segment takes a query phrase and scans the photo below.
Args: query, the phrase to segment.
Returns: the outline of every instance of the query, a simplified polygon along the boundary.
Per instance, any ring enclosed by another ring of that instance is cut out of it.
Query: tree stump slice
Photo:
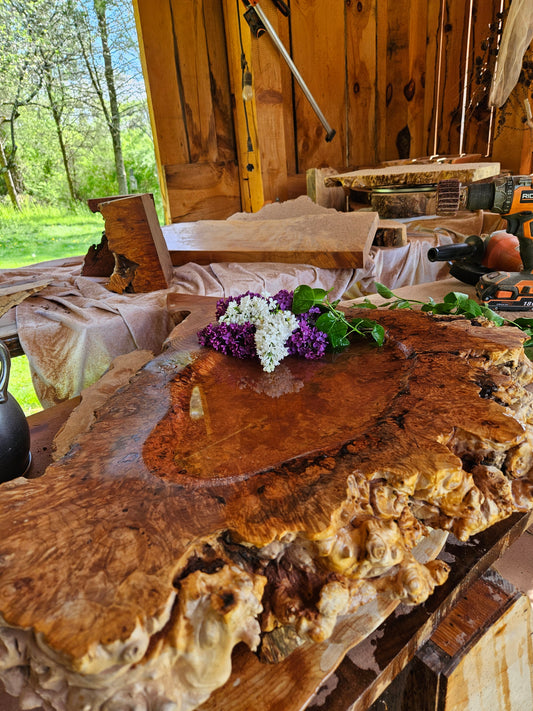
[[[343,353],[316,362],[286,358],[274,373],[263,373],[257,361],[239,361],[196,346],[196,331],[214,318],[213,299],[173,297],[172,309],[192,313],[171,334],[170,345],[102,406],[91,429],[38,479],[17,479],[0,487],[0,637],[7,651],[0,656],[0,676],[9,693],[44,700],[52,709],[168,709],[173,702],[183,711],[197,707],[231,677],[232,651],[241,641],[253,649],[280,629],[294,632],[302,644],[278,664],[265,664],[237,648],[229,708],[267,708],[300,709],[341,659],[347,647],[400,602],[420,604],[447,575],[446,563],[416,557],[417,548],[451,530],[463,541],[513,512],[531,508],[531,365],[522,352],[522,333],[516,328],[495,328],[461,319],[443,319],[416,312],[377,310],[370,315],[383,324],[388,335],[384,347],[358,342]],[[357,634],[349,627],[359,614]],[[259,664],[264,684],[256,684]],[[349,314],[369,316],[366,309]]]

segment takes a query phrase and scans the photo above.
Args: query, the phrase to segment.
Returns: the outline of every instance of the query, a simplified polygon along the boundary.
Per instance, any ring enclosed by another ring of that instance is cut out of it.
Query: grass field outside
[[[93,213],[86,207],[82,205],[70,209],[55,207],[27,206],[18,211],[0,201],[0,269],[14,268],[56,259],[86,254],[89,247],[100,242],[104,224],[101,215]],[[27,416],[42,409],[33,387],[28,360],[25,356],[19,356],[12,359],[8,391],[16,398]]]
[[[103,217],[98,213],[93,213],[84,205],[69,209],[51,207],[33,206],[23,207],[21,211],[16,211],[9,205],[0,203],[0,268],[14,268],[49,260],[86,254],[89,247],[100,242],[104,226]]]

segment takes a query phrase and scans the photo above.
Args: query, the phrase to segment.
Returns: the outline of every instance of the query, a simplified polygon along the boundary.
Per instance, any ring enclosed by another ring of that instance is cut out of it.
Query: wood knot
[[[416,85],[414,79],[411,78],[410,80],[404,87],[403,93],[407,101],[411,101],[413,98],[415,94]]]

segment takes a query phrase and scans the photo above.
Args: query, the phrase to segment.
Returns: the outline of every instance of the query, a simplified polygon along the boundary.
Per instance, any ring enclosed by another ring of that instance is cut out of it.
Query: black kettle
[[[28,472],[31,463],[30,440],[29,426],[25,416],[19,404],[7,390],[11,363],[9,351],[4,343],[0,340],[0,482],[4,482],[23,475]]]

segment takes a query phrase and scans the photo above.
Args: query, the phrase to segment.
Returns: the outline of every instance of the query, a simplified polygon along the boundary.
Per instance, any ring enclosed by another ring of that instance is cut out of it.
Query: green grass
[[[89,247],[100,242],[104,225],[102,215],[92,213],[83,205],[72,208],[49,207],[26,205],[20,212],[0,201],[0,268],[14,268],[55,259],[86,254]],[[42,410],[32,384],[28,361],[24,355],[12,359],[8,390],[19,403],[26,415]]]
[[[37,397],[32,383],[28,360],[25,356],[18,356],[11,359],[10,377],[9,379],[8,390],[12,396],[16,399],[23,410],[26,416],[39,411],[43,409]]]
[[[0,203],[0,268],[13,268],[70,256],[85,255],[90,246],[100,242],[104,226],[103,217],[98,213],[92,213],[84,204],[70,209],[56,207],[26,206],[19,212],[8,205]]]

